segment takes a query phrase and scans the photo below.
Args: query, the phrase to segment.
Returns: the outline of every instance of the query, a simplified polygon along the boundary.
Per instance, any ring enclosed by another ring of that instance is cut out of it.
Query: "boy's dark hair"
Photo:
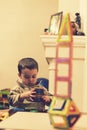
[[[37,61],[32,58],[23,58],[19,61],[18,66],[18,72],[21,73],[21,70],[26,68],[31,69],[37,69],[38,72],[38,65]]]

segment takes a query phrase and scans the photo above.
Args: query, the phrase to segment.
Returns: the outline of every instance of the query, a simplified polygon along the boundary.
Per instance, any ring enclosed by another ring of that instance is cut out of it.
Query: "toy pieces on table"
[[[6,119],[10,116],[14,114],[15,113],[13,109],[3,109],[5,110],[0,110],[0,122]]]
[[[33,101],[36,102],[42,102],[43,101],[42,96],[44,95],[48,95],[48,92],[46,88],[45,88],[41,85],[36,85],[34,88],[35,94],[34,92],[35,97],[33,97]]]
[[[52,102],[49,109],[48,113],[49,113],[50,122],[53,126],[54,127],[60,129],[68,129],[73,127],[80,117],[81,115],[81,113],[75,103],[71,98],[54,97],[53,96]]]
[[[41,102],[42,100],[42,96],[44,95],[44,91],[43,88],[35,88],[35,93],[36,91],[35,95],[34,93],[35,97],[33,97],[33,101],[36,102]]]
[[[9,109],[4,109],[6,110],[0,110],[0,121],[2,121],[9,117]]]
[[[4,90],[0,90],[0,109],[8,109],[9,107],[8,96],[9,92]]]

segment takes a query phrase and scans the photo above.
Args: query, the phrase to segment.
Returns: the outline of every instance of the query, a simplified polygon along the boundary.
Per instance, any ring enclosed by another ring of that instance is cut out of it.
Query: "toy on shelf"
[[[54,96],[48,112],[50,119],[50,123],[55,127],[61,129],[67,129],[72,128],[79,118],[81,114],[79,110],[75,104],[71,97],[72,77],[72,62],[73,46],[72,48],[73,43],[72,30],[70,20],[70,15],[68,14],[67,13],[63,19],[60,30],[58,36],[56,47],[55,65],[55,79],[54,92]],[[63,34],[63,33],[66,28],[67,34],[67,35],[64,39]],[[62,49],[66,49],[66,54],[64,54]],[[63,73],[60,72],[63,71]]]

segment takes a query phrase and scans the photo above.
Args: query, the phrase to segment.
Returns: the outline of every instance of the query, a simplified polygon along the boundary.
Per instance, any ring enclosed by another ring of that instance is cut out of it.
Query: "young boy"
[[[49,106],[51,102],[50,94],[49,93],[45,87],[41,85],[37,82],[38,68],[39,70],[38,65],[38,63],[32,58],[24,58],[20,60],[18,64],[18,72],[19,80],[17,81],[17,85],[12,89],[9,95],[9,102],[11,106],[18,108],[24,108],[22,109],[30,111],[32,110],[41,111],[45,111],[45,105]]]

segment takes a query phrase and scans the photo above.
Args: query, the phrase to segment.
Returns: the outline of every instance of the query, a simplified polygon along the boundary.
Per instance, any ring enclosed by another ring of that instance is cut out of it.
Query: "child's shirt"
[[[51,101],[47,103],[44,102],[46,101],[44,101],[38,97],[38,98],[33,101],[30,100],[30,98],[20,99],[20,94],[24,93],[24,92],[28,91],[33,88],[38,88],[43,89],[44,95],[50,95],[46,88],[45,87],[38,84],[35,85],[31,87],[30,85],[30,87],[25,85],[22,83],[18,81],[17,80],[17,85],[10,91],[9,98],[9,102],[11,106],[19,108],[23,108],[25,110],[33,110],[44,111],[45,109],[45,105],[48,105],[49,106],[51,102]]]

